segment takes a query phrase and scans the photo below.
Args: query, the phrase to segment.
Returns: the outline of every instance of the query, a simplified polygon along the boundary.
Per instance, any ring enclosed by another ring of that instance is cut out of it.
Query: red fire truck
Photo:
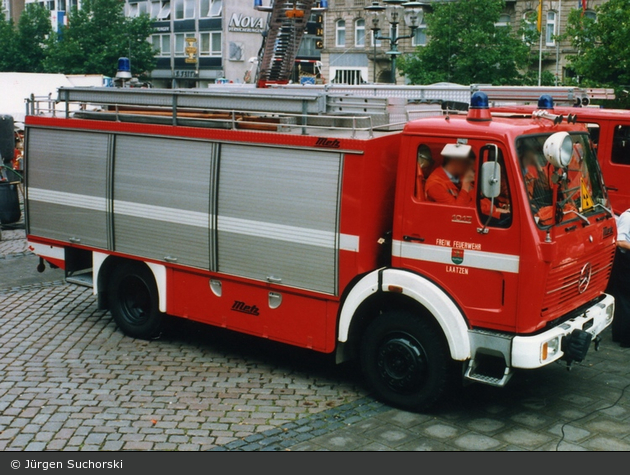
[[[327,353],[335,353],[339,362],[356,359],[378,398],[407,409],[424,409],[440,397],[456,363],[463,366],[465,380],[505,386],[515,368],[536,369],[559,360],[580,361],[612,319],[614,299],[605,293],[615,247],[615,223],[585,125],[536,118],[492,117],[484,93],[476,93],[468,115],[439,115],[392,125],[386,100],[315,91],[223,88],[192,90],[61,88],[59,99],[67,104],[65,117],[26,117],[26,211],[29,248],[70,277],[90,280],[100,308],[109,309],[120,330],[134,338],[158,336],[167,315],[193,320]],[[445,205],[429,201],[421,188],[425,178],[440,168],[442,150],[465,150],[476,175],[471,206]],[[423,171],[418,164],[418,150],[433,155],[434,170]],[[528,174],[539,173],[533,188]]]
[[[605,109],[590,107],[579,108],[571,107],[556,107],[549,98],[544,98],[537,106],[513,106],[496,108],[496,112],[507,112],[530,115],[537,110],[544,110],[554,114],[566,117],[570,115],[577,115],[579,122],[587,124],[603,175],[606,177],[606,187],[610,194],[611,204],[616,214],[620,214],[630,208],[630,145],[630,110]]]

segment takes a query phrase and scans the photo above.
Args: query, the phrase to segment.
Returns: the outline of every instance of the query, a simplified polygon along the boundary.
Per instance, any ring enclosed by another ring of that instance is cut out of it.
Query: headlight
[[[606,317],[607,321],[611,321],[613,319],[614,313],[615,304],[613,302],[612,304],[606,307]]]
[[[555,338],[544,343],[541,347],[541,363],[555,356],[560,350],[560,337],[555,337]]]

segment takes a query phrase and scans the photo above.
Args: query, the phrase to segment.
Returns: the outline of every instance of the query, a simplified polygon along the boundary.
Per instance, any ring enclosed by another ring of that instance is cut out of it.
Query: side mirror
[[[548,137],[543,147],[543,152],[546,160],[556,168],[564,168],[570,163],[573,151],[573,143],[570,136],[567,132],[558,132]]]
[[[501,165],[495,161],[483,163],[481,171],[481,189],[482,193],[486,198],[493,199],[498,197],[501,192]]]

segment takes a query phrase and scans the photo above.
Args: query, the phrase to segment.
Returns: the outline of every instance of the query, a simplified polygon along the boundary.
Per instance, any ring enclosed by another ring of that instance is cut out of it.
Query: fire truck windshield
[[[606,211],[608,204],[599,166],[587,134],[579,133],[570,135],[573,145],[572,156],[567,166],[556,167],[547,161],[543,153],[543,146],[551,134],[524,136],[519,138],[516,142],[523,182],[527,192],[533,216],[539,226],[544,227],[576,219],[588,220],[588,214]]]

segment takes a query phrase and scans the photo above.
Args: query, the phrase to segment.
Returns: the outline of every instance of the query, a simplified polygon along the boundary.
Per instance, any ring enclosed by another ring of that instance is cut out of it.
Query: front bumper
[[[615,303],[613,297],[606,294],[603,299],[589,308],[582,314],[565,322],[558,326],[539,334],[531,336],[517,336],[512,339],[511,366],[515,368],[531,369],[545,366],[564,357],[562,349],[562,340],[569,337],[574,330],[582,330],[590,333],[593,337],[597,336],[612,323]]]

